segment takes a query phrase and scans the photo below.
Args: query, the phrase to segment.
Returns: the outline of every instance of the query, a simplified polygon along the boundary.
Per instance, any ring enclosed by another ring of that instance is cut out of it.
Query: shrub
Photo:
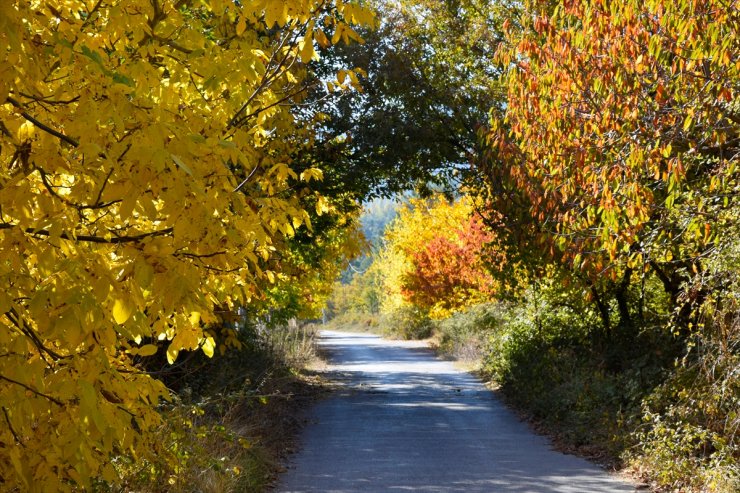
[[[157,371],[173,393],[173,401],[160,408],[164,421],[158,432],[160,450],[149,460],[135,463],[125,457],[118,457],[114,464],[123,482],[117,487],[100,480],[95,486],[95,491],[105,492],[134,491],[144,493],[175,492],[250,492],[264,491],[275,470],[275,461],[291,432],[290,405],[291,393],[302,385],[295,377],[293,370],[303,367],[314,355],[315,326],[295,324],[264,326],[249,322],[242,324],[236,332],[240,347],[230,349],[218,358],[206,358],[200,350],[184,355],[174,366],[161,361],[162,368],[149,367],[149,371]]]
[[[518,303],[499,306],[497,329],[487,331],[483,372],[498,384],[506,397],[559,436],[570,446],[589,446],[587,451],[615,461],[625,448],[634,445],[635,438],[629,433],[639,421],[641,400],[663,379],[665,360],[652,357],[652,343],[661,343],[662,339],[650,330],[645,330],[633,341],[642,351],[620,352],[619,347],[593,345],[593,334],[601,330],[597,314],[572,304],[562,303],[562,290],[554,285],[543,284],[529,290],[526,297]],[[617,371],[608,362],[618,351],[623,360]]]
[[[661,486],[675,488],[692,488],[704,491],[730,493],[740,492],[740,325],[737,318],[724,339],[710,332],[697,340],[694,350],[687,355],[671,376],[646,399],[643,406],[643,426],[636,436],[642,446],[630,458],[636,466]]]
[[[402,306],[387,314],[384,314],[381,320],[381,324],[386,335],[407,340],[418,339],[423,339],[431,336],[433,331],[434,325],[426,311],[414,306]]]
[[[454,314],[448,318],[437,322],[436,327],[440,337],[440,350],[456,359],[466,361],[479,361],[483,356],[487,338],[495,331],[502,330],[502,313],[505,307],[499,303],[484,303],[469,307],[465,310]]]

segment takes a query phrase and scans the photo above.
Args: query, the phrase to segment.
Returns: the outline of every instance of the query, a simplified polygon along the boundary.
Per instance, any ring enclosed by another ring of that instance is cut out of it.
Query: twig
[[[259,165],[258,165],[254,167],[254,168],[246,178],[235,188],[234,188],[233,192],[238,192],[242,187],[246,185],[246,184],[256,171],[258,169]]]
[[[25,445],[21,440],[17,433],[14,429],[10,420],[9,415],[7,409],[3,406],[2,408],[8,427],[16,442],[20,445],[25,448]]]
[[[74,147],[79,147],[79,142],[44,124],[23,110],[20,114],[28,121],[29,121],[42,130],[56,137]],[[22,110],[24,109],[23,105],[16,100],[8,96],[6,100],[13,105],[13,106]]]
[[[173,227],[133,236],[120,236],[108,238],[90,235],[74,235],[64,232],[59,235],[59,238],[74,241],[78,241],[94,243],[115,244],[137,242],[150,237],[165,236],[173,232]],[[28,234],[47,237],[52,236],[50,231],[43,229],[26,228],[23,231]],[[11,229],[18,226],[14,224],[0,224],[0,230],[5,229]]]
[[[36,390],[29,386],[21,382],[15,380],[4,376],[5,375],[0,375],[0,379],[4,380],[11,383],[18,385],[38,396],[45,398],[48,400],[61,407],[64,407],[64,404],[59,400],[53,397]]]

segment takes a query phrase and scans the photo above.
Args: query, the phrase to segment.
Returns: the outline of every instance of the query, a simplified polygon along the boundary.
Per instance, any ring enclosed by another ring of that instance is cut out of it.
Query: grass
[[[296,437],[301,425],[298,416],[307,403],[324,391],[319,378],[304,369],[316,358],[315,345],[316,327],[291,325],[272,329],[254,338],[252,333],[242,349],[209,361],[193,363],[197,371],[177,379],[177,391],[174,401],[162,409],[163,423],[158,432],[161,450],[146,459],[135,461],[124,455],[116,459],[114,465],[122,478],[119,484],[97,483],[94,490],[102,492],[153,493],[228,493],[265,491],[280,472],[282,459],[294,449]]]
[[[326,324],[321,327],[322,329],[333,330],[338,330],[347,332],[368,333],[380,334],[382,330],[379,316],[374,314],[364,314],[351,312],[347,312],[329,320]]]

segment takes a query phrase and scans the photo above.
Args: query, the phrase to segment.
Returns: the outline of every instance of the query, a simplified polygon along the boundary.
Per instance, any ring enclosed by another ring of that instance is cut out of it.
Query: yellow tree
[[[123,453],[138,459],[156,449],[146,433],[159,422],[155,407],[167,390],[156,380],[137,370],[134,361],[157,351],[151,340],[168,341],[167,357],[172,362],[181,350],[214,351],[214,340],[206,328],[223,308],[249,302],[259,280],[269,276],[261,267],[277,248],[273,238],[290,234],[309,219],[298,198],[284,193],[288,180],[309,181],[320,177],[319,170],[308,169],[295,177],[289,158],[295,147],[310,141],[309,129],[296,124],[289,105],[303,96],[305,64],[318,57],[314,47],[357,37],[349,24],[370,21],[370,15],[357,5],[317,0],[262,0],[234,2],[223,0],[15,0],[0,2],[0,280],[0,480],[3,488],[54,492],[89,485],[92,477],[116,481],[110,457]]]
[[[481,261],[482,247],[493,238],[474,215],[474,203],[468,196],[452,202],[441,196],[436,196],[431,199],[415,199],[399,210],[398,218],[387,228],[385,236],[386,244],[375,263],[381,271],[384,292],[383,311],[390,312],[412,303],[429,312],[434,318],[443,318],[463,307],[478,303],[491,296],[494,286]]]

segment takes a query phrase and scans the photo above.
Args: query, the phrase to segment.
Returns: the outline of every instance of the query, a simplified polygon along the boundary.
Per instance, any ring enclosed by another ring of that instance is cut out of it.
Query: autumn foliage
[[[390,312],[409,304],[417,306],[435,318],[445,317],[453,312],[486,299],[494,293],[495,285],[483,262],[484,247],[494,237],[475,214],[472,200],[468,196],[452,201],[438,195],[428,199],[413,199],[400,209],[398,216],[386,229],[384,248],[375,257],[383,290],[381,306],[384,312]]]
[[[90,486],[93,478],[115,483],[114,455],[139,460],[159,451],[149,432],[159,424],[158,403],[169,395],[162,383],[140,369],[137,363],[163,350],[171,363],[181,351],[196,350],[213,355],[216,331],[228,311],[264,298],[264,292],[281,279],[279,269],[290,264],[284,276],[299,279],[300,260],[274,262],[298,228],[311,229],[311,216],[333,213],[330,199],[312,192],[310,183],[323,177],[321,170],[305,166],[294,172],[292,156],[312,142],[312,122],[298,123],[290,108],[304,96],[307,64],[318,58],[318,47],[359,38],[349,25],[372,20],[370,13],[355,4],[315,0],[236,2],[220,0],[136,0],[123,2],[58,0],[47,2],[5,1],[0,3],[0,275],[0,488],[28,491],[60,491]],[[324,251],[340,258],[340,242]],[[350,84],[346,70],[336,89]],[[222,342],[237,344],[227,330]]]
[[[504,119],[495,121],[488,137],[490,151],[484,169],[496,210],[508,214],[511,223],[522,224],[547,252],[595,279],[605,273],[615,278],[623,276],[626,269],[657,269],[671,279],[666,285],[674,291],[681,280],[672,278],[672,265],[688,266],[716,240],[717,228],[723,228],[722,209],[737,189],[738,117],[737,95],[740,12],[737,2],[651,0],[619,2],[526,2],[527,14],[507,23],[508,40],[499,50],[499,59],[509,67],[507,108]]]
[[[482,301],[492,297],[495,292],[495,283],[483,264],[482,257],[485,245],[492,240],[492,234],[486,230],[479,217],[472,216],[450,231],[437,231],[437,235],[424,244],[418,245],[414,251],[409,252],[412,269],[404,278],[403,289],[404,296],[411,302],[418,306],[449,311],[464,305]]]
[[[497,52],[508,88],[502,112],[493,111],[490,127],[480,132],[488,148],[475,162],[485,184],[478,188],[487,203],[487,220],[506,245],[506,254],[516,265],[545,277],[538,291],[526,291],[526,302],[549,309],[516,329],[520,333],[502,338],[500,353],[512,352],[507,370],[514,393],[532,408],[556,402],[572,420],[581,415],[570,411],[611,378],[626,378],[639,392],[622,391],[636,414],[632,446],[644,455],[634,458],[648,478],[671,490],[737,491],[738,480],[737,403],[738,341],[737,306],[740,157],[740,4],[736,1],[657,0],[612,2],[598,0],[555,2],[531,0],[502,24],[504,39]],[[592,376],[564,377],[572,388],[584,387],[571,401],[567,390],[549,392],[559,379],[551,374],[584,347],[594,360],[583,359],[583,375],[598,375],[603,365],[609,369],[606,380],[587,383]],[[647,365],[669,379],[641,380]],[[573,289],[581,289],[585,306],[573,305]],[[530,356],[546,346],[551,362]],[[532,393],[530,381],[551,382]],[[561,321],[572,311],[579,317],[565,324]],[[576,327],[581,320],[591,320],[583,330]],[[594,409],[610,401],[596,399]]]

